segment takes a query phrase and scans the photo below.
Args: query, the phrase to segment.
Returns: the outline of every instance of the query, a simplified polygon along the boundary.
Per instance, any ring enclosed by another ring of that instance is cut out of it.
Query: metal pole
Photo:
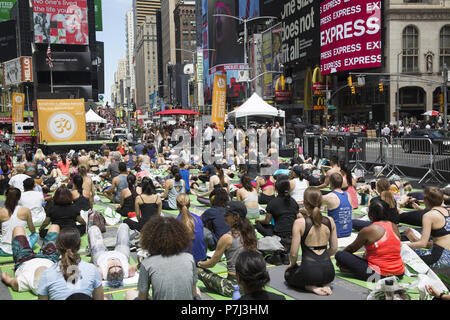
[[[50,67],[50,79],[51,93],[54,93],[53,86],[53,78],[52,67]]]
[[[27,107],[28,115],[27,119],[28,117],[28,122],[30,122],[30,109],[29,98],[28,85],[25,85],[26,90],[27,102]]]
[[[246,68],[247,64],[247,50],[246,45],[247,47],[247,20],[243,20],[244,24],[244,65]],[[248,95],[249,83],[247,78],[247,85],[245,89],[245,97],[247,101]]]
[[[443,84],[444,104],[444,130],[447,130],[448,128],[448,123],[447,118],[448,120],[447,111],[448,113],[447,92],[448,72],[447,66],[444,62],[443,69]]]
[[[399,58],[401,53],[402,55],[402,52],[399,52],[397,55],[397,86],[396,103],[395,109],[396,115],[396,122],[398,126],[399,124],[399,112],[400,108],[399,107]]]

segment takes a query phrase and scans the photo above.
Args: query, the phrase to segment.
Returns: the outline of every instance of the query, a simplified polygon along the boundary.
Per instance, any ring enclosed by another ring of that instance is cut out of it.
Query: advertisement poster
[[[50,4],[45,4],[49,1],[37,0],[33,0],[34,37],[36,43],[69,44],[85,45],[89,43],[88,32],[88,13],[86,0],[55,0]]]
[[[84,99],[68,99],[64,100],[37,100],[37,107],[40,131],[41,133],[41,142],[79,142],[86,141],[85,106]]]
[[[7,86],[15,85],[21,83],[21,78],[22,74],[21,67],[21,58],[17,58],[3,63],[4,77],[4,85]]]
[[[24,118],[24,111],[25,95],[21,93],[13,93],[12,98],[13,98],[12,109],[12,114],[13,128],[15,127],[13,123],[19,122],[23,122]]]
[[[197,105],[199,106],[203,106],[204,104],[203,83],[204,83],[203,56],[203,52],[202,48],[198,48],[197,51],[197,92],[198,98]]]
[[[250,19],[255,18],[260,16],[260,0],[239,0],[239,17],[243,18],[244,19]]]
[[[263,72],[271,71],[272,67],[272,32],[269,30],[262,34],[262,47],[263,63],[264,69],[263,67]],[[263,97],[271,97],[273,94],[273,73],[268,73],[263,76],[264,80],[264,84]]]
[[[18,0],[0,0],[0,22],[2,22],[10,20],[10,11],[17,1]]]
[[[336,72],[356,69],[380,67],[382,62],[381,58],[381,1],[372,2],[368,2],[364,0],[355,0],[348,2],[329,0],[321,4],[320,24],[321,64],[322,75],[325,75]]]
[[[95,0],[94,2],[95,20],[95,27],[96,31],[103,31],[102,12],[102,0]]]
[[[214,79],[213,105],[212,103],[212,122],[215,122],[219,130],[224,131],[224,125],[226,110],[226,88],[227,90],[226,81],[226,76],[219,75],[215,75]]]
[[[0,22],[0,62],[8,61],[17,57],[17,47],[16,26],[16,22],[13,20],[10,21]]]

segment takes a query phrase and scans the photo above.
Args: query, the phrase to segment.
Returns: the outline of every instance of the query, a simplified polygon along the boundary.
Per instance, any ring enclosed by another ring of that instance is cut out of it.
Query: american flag
[[[51,55],[51,50],[50,43],[49,41],[47,52],[48,64],[50,68],[53,68],[53,63]]]

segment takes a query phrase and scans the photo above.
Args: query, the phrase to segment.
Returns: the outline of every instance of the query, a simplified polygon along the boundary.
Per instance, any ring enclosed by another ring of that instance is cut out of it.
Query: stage
[[[92,141],[68,142],[54,143],[38,144],[38,148],[41,148],[44,154],[47,155],[51,154],[54,152],[58,154],[67,153],[71,150],[79,151],[83,149],[87,151],[94,151],[99,152],[100,148],[105,141],[110,151],[115,151],[119,143],[106,140],[94,140]]]

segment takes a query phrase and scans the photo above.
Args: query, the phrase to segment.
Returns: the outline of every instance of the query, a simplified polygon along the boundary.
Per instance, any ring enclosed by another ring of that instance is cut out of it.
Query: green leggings
[[[237,280],[236,276],[228,274],[227,278],[224,278],[218,275],[207,269],[198,268],[198,279],[202,281],[205,285],[207,289],[226,297],[232,297],[234,289],[233,286],[237,284]]]

